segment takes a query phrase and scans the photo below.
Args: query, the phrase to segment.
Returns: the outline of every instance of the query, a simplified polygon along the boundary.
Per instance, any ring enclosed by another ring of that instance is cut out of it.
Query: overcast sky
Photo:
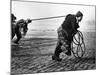
[[[22,18],[25,19],[29,18],[33,19],[37,18],[57,16],[61,16],[69,14],[74,14],[78,11],[80,10],[84,15],[83,18],[82,22],[80,24],[80,30],[84,31],[86,30],[90,30],[94,31],[95,29],[95,7],[93,6],[89,6],[73,5],[69,5],[65,4],[67,5],[55,4],[50,4],[40,3],[28,2],[24,2],[12,1],[12,13],[14,13],[17,18],[17,20],[22,19]],[[55,29],[55,30],[61,25],[64,20],[65,17],[61,17],[63,18],[59,18],[44,20],[38,21],[34,21],[29,25],[29,29],[39,29],[37,30],[42,29],[40,30],[44,29],[42,30],[49,29]]]

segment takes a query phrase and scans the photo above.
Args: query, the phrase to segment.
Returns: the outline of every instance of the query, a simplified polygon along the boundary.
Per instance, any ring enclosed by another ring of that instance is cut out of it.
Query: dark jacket
[[[76,30],[78,30],[76,29],[80,27],[79,26],[76,19],[76,16],[74,15],[68,14],[70,15],[67,15],[62,25],[62,28],[67,32],[69,33],[67,34],[71,34]]]
[[[16,18],[17,17],[13,14],[11,14],[11,22],[15,22]]]
[[[19,28],[24,28],[25,26],[25,29],[28,29],[26,21],[24,19],[20,19],[22,20],[17,21],[16,26],[16,28],[14,29],[19,30]]]
[[[11,30],[14,34],[15,30],[15,26],[16,22],[15,19],[16,21],[16,16],[13,14],[11,14]]]

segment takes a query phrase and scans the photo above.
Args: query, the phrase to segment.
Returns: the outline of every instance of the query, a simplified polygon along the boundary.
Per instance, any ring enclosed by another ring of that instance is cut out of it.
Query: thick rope
[[[78,38],[76,38],[75,36],[73,36],[73,42],[72,42],[72,51],[75,57],[79,57],[80,58],[83,57],[83,55],[85,54],[85,50],[86,50],[85,43],[84,43],[83,35],[82,32],[79,31],[78,29],[78,32],[76,33],[78,35]],[[78,47],[76,48],[77,49],[76,52],[74,52],[74,47],[73,46],[74,43]],[[81,51],[82,54],[81,55],[79,55],[79,51]],[[83,47],[82,47],[83,44]],[[74,40],[76,40],[74,41]],[[75,41],[77,41],[75,42]]]
[[[59,16],[49,17],[43,18],[31,19],[33,21],[40,20],[51,19],[58,18],[67,17],[65,15],[63,16]]]

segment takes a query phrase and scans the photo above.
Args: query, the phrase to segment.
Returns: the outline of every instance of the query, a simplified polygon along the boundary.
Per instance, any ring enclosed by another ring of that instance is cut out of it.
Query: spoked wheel
[[[85,45],[83,36],[82,32],[78,31],[73,37],[73,41],[71,47],[72,45],[72,52],[75,57],[82,58],[85,53],[86,48]]]

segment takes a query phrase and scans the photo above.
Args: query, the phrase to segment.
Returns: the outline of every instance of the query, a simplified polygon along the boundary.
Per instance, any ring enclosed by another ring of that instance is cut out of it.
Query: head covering
[[[14,14],[11,14],[11,16],[12,20],[16,20],[16,18]]]
[[[80,11],[79,10],[76,14],[77,17],[83,16],[83,13]]]

